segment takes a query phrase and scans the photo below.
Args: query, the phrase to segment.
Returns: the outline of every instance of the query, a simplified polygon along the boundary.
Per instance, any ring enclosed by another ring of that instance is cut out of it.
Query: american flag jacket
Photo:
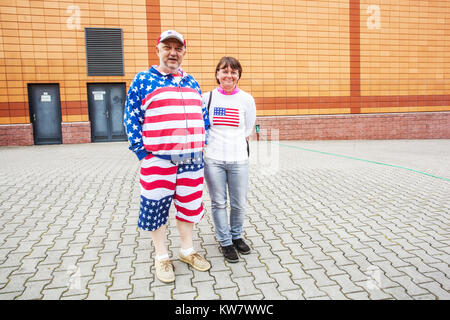
[[[149,70],[138,73],[132,82],[128,91],[124,112],[124,123],[128,137],[129,147],[137,156],[140,161],[150,153],[160,158],[177,162],[201,158],[209,122],[207,111],[202,105],[201,91],[199,85],[195,79],[180,69],[181,79],[177,82],[173,74],[161,74],[153,65]]]

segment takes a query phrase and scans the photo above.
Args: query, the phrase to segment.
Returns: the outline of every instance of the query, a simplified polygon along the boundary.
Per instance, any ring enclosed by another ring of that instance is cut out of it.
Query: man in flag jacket
[[[180,67],[186,52],[186,42],[181,34],[171,29],[162,33],[157,43],[156,50],[160,63],[146,71],[140,72],[136,75],[129,88],[124,113],[124,122],[129,142],[129,149],[133,151],[141,162],[140,173],[141,201],[138,223],[139,228],[150,232],[155,249],[155,267],[157,279],[167,283],[175,281],[174,268],[167,251],[165,240],[170,205],[173,200],[176,211],[176,222],[181,241],[180,260],[189,264],[199,271],[206,271],[211,267],[208,261],[194,250],[192,241],[193,225],[201,220],[204,214],[202,200],[204,167],[202,151],[205,145],[205,130],[209,125],[207,113],[202,107],[201,91],[197,82],[194,78],[183,71]]]

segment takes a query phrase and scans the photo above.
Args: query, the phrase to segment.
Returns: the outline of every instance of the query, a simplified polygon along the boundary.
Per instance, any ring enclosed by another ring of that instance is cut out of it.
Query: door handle
[[[106,111],[106,117],[108,120],[109,117],[109,113],[107,109]]]
[[[36,121],[36,116],[37,115],[33,114],[33,121]]]

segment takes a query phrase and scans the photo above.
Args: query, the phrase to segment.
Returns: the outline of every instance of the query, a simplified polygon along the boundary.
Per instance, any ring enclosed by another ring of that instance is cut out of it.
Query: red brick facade
[[[0,146],[25,146],[34,145],[33,134],[33,129],[32,124],[15,124],[11,125],[0,125]]]
[[[377,114],[333,115],[289,116],[258,117],[256,123],[259,124],[261,129],[260,138],[271,140],[277,139],[282,140],[359,140],[408,139],[450,139],[450,112],[431,112],[429,113],[413,113]],[[272,133],[272,129],[277,129],[278,133]],[[256,134],[252,134],[252,139],[256,139]]]
[[[91,143],[91,122],[72,122],[66,123],[62,122],[62,136],[63,144]]]
[[[424,113],[419,113],[339,115],[284,116],[257,117],[256,124],[260,126],[260,139],[299,140],[367,140],[402,139],[450,139],[450,112],[436,112]],[[32,124],[18,124],[14,125],[0,125],[0,146],[34,145]],[[91,143],[91,131],[90,122],[74,122],[72,123],[62,123],[62,135],[64,144]],[[255,132],[250,139],[258,139]],[[276,134],[273,129],[279,130]]]
[[[12,125],[0,125],[0,146],[23,146],[34,145],[33,129],[32,124],[14,124]],[[91,131],[90,122],[82,122],[66,123],[62,122],[62,139],[63,144],[91,143]]]

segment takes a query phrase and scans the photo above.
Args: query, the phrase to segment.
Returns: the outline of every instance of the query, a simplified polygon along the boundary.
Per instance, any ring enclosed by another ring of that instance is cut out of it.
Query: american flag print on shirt
[[[213,119],[213,125],[239,127],[239,109],[234,108],[216,107],[214,108]]]
[[[140,159],[151,153],[161,158],[169,160],[177,160],[197,159],[201,155],[205,140],[205,129],[209,127],[209,123],[206,108],[202,108],[201,91],[197,82],[193,77],[182,72],[174,76],[162,74],[152,66],[149,70],[138,73],[130,86],[124,112],[124,122],[129,142],[129,148],[137,154]]]

